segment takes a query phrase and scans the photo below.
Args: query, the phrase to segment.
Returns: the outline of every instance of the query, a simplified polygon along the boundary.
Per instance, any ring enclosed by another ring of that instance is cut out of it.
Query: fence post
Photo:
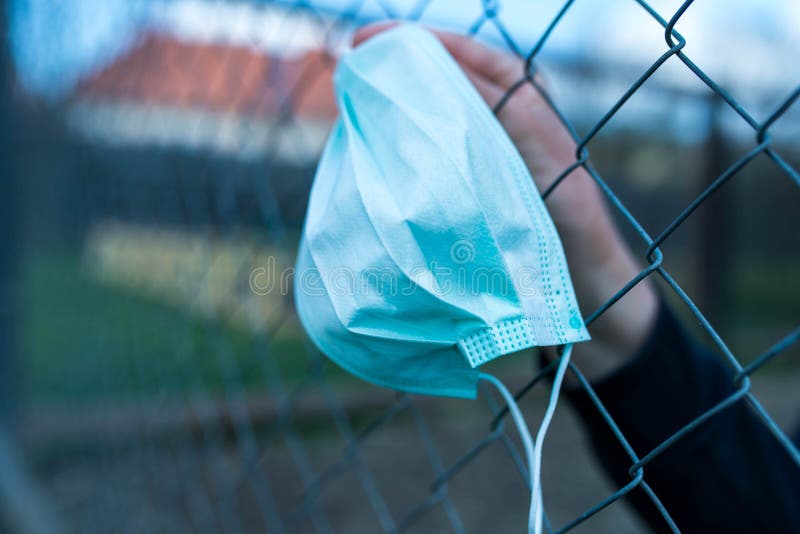
[[[11,60],[9,2],[0,0],[0,531],[21,532],[36,534],[55,534],[63,531],[53,514],[50,505],[25,468],[24,457],[16,443],[13,430],[19,399],[19,346],[17,336],[17,313],[19,296],[17,292],[20,225],[19,201],[21,196],[18,156],[22,143],[18,141],[20,123],[13,100],[14,77]]]
[[[0,26],[2,33],[0,37],[0,204],[0,285],[0,425],[8,424],[13,412],[17,394],[17,348],[14,319],[17,301],[14,289],[14,282],[16,277],[18,226],[17,200],[19,197],[17,184],[15,138],[15,110],[11,102],[13,81],[7,16],[8,4],[0,0]]]
[[[729,185],[723,185],[721,189],[716,191],[706,199],[700,213],[701,227],[697,245],[698,261],[696,265],[698,300],[704,311],[713,321],[722,324],[728,317],[728,305],[730,301],[728,291],[730,284],[729,270],[733,259],[731,232],[730,226],[733,222],[731,209]],[[704,153],[702,175],[699,191],[704,190],[723,173],[731,162],[721,120],[722,100],[715,94],[709,97],[708,106],[708,134],[702,149]]]

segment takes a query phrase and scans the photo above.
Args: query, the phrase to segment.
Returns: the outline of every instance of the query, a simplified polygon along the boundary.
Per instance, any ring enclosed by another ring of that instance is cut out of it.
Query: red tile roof
[[[319,119],[333,119],[336,114],[332,85],[332,73],[335,62],[327,53],[319,50],[310,51],[292,58],[278,58],[247,47],[213,43],[184,42],[167,35],[149,34],[128,52],[114,62],[80,83],[74,96],[78,99],[120,100],[207,110],[239,115],[274,116],[280,114],[281,105],[290,104],[296,116]]]

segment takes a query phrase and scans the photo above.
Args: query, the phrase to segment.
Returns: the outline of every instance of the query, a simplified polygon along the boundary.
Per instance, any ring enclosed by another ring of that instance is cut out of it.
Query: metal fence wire
[[[164,76],[163,86],[139,88],[149,64],[135,59],[121,64],[119,78],[102,74],[78,87],[80,91],[183,92],[187,99],[212,97],[223,111],[240,105],[252,116],[273,105],[274,120],[265,126],[252,121],[225,142],[237,153],[259,153],[250,159],[210,154],[201,116],[185,126],[195,132],[192,150],[98,145],[96,128],[91,141],[50,141],[61,162],[80,153],[70,169],[81,175],[54,193],[80,206],[75,241],[86,245],[75,272],[87,273],[118,289],[110,301],[78,289],[59,298],[68,304],[51,313],[80,314],[80,329],[65,337],[89,338],[100,396],[61,405],[66,410],[15,425],[24,443],[35,443],[16,462],[31,467],[43,504],[54,511],[53,522],[69,530],[238,532],[359,531],[342,519],[342,506],[357,507],[358,522],[368,531],[398,532],[427,530],[425,519],[436,513],[438,524],[460,533],[472,528],[462,519],[464,509],[481,503],[456,503],[449,488],[491,451],[508,454],[508,477],[527,481],[526,466],[504,404],[486,390],[479,397],[488,410],[469,412],[486,430],[474,443],[460,442],[458,454],[442,454],[436,427],[444,418],[439,402],[450,408],[460,403],[393,393],[345,378],[305,338],[296,344],[286,338],[287,324],[296,324],[289,293],[264,304],[252,290],[252,270],[264,251],[290,265],[314,164],[301,163],[318,136],[313,123],[297,118],[330,77],[336,59],[323,53],[300,65],[265,65],[252,96],[243,78],[233,90],[205,75],[224,71],[248,73],[259,58],[225,51],[214,57],[181,55],[180,44],[150,54]],[[771,130],[800,97],[800,85],[760,120],[686,55],[687,40],[676,29],[694,2],[686,0],[675,13],[661,14],[646,1],[630,0],[663,28],[664,50],[593,124],[578,130],[534,75],[549,38],[575,7],[575,0],[566,1],[529,50],[516,42],[504,23],[502,2],[483,0],[480,17],[466,30],[471,37],[488,30],[500,36],[508,51],[521,59],[520,76],[494,108],[498,113],[522,86],[530,84],[553,110],[578,144],[574,160],[542,195],[546,201],[579,166],[597,183],[615,214],[644,251],[645,268],[596,310],[585,310],[589,327],[646,277],[661,279],[662,292],[694,318],[734,376],[735,391],[648,451],[636,453],[576,364],[568,366],[629,459],[629,482],[564,520],[544,519],[547,532],[564,532],[597,520],[597,514],[636,491],[650,500],[670,531],[681,530],[648,482],[649,464],[736,403],[747,403],[800,470],[800,453],[751,391],[751,376],[798,347],[800,328],[795,327],[756,357],[736,355],[698,305],[665,266],[664,244],[707,202],[722,193],[754,160],[765,161],[787,181],[800,186],[800,174],[771,138]],[[732,163],[728,162],[657,234],[648,233],[618,192],[593,166],[590,149],[610,131],[609,123],[666,62],[681,62],[709,90],[709,94],[751,131],[751,148]],[[424,473],[398,505],[386,497],[386,477],[373,471],[374,456],[396,452],[391,431],[399,426],[419,438],[404,444],[420,452],[413,473]],[[347,28],[365,21],[360,0],[347,11],[333,12],[308,1],[278,4],[288,17],[299,15],[325,29],[323,43],[335,48]],[[59,487],[59,479],[42,473],[79,471],[88,456],[98,466],[101,492],[89,491],[91,504],[78,504],[81,484]],[[156,106],[136,110],[133,136],[152,129],[168,141],[179,118]],[[64,359],[42,364],[65,383],[75,378],[86,352],[62,337],[53,346],[64,347]],[[528,381],[516,384],[520,403],[546,388],[555,367],[533,361]],[[408,12],[399,12],[390,2],[368,2],[384,11],[381,19],[419,20],[436,0],[421,0]],[[78,98],[53,110],[70,128],[87,124]],[[47,291],[42,272],[31,266],[33,282],[14,280],[30,303],[30,291]],[[97,104],[98,123],[111,130],[121,111]],[[171,69],[206,73],[193,79],[170,78]],[[121,408],[110,401],[123,381],[128,390]],[[74,446],[54,450],[45,443],[53,434]],[[141,302],[141,293],[170,303],[164,308]],[[0,493],[0,499],[20,498],[22,485]],[[17,403],[25,414],[29,401],[22,385]],[[47,183],[64,171],[47,167]],[[20,322],[35,321],[20,304]],[[48,335],[27,324],[45,346]],[[114,325],[127,325],[135,333],[128,337]],[[76,444],[88,440],[91,455]],[[226,136],[218,125],[215,142]],[[40,233],[62,235],[47,227]],[[122,337],[125,354],[117,354]],[[527,412],[539,405],[524,403]]]

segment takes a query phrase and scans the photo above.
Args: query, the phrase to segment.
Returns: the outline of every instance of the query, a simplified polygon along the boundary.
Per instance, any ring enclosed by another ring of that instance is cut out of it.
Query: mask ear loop
[[[523,416],[513,396],[501,381],[494,376],[484,373],[479,373],[479,378],[494,385],[505,401],[508,407],[522,441],[528,463],[531,492],[531,502],[529,511],[528,528],[529,534],[541,534],[543,522],[543,502],[541,484],[541,461],[543,444],[546,433],[555,411],[565,373],[568,366],[572,350],[572,344],[567,344],[564,349],[554,379],[547,408],[537,433],[535,445]]]

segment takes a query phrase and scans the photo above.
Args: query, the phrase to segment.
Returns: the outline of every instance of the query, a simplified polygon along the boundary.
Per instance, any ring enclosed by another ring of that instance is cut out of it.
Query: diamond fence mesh
[[[337,51],[354,26],[372,19],[423,20],[437,1],[427,0],[402,10],[390,2],[357,2],[338,12],[312,3],[205,3],[219,12],[221,28],[234,8],[236,29],[271,22],[257,34],[263,42],[312,34],[316,50],[284,59],[258,48],[175,39],[165,30],[141,32],[119,56],[82,81],[68,98],[46,106],[27,101],[18,88],[3,97],[14,137],[7,142],[11,198],[21,199],[7,210],[9,234],[6,259],[7,342],[7,435],[0,440],[1,500],[4,520],[23,531],[369,532],[518,530],[525,524],[527,467],[502,403],[486,391],[476,403],[396,394],[353,380],[327,362],[299,330],[283,269],[291,265],[317,156],[332,121],[330,79]],[[666,530],[681,531],[647,480],[648,464],[736,403],[747,403],[799,469],[800,453],[752,391],[751,376],[764,373],[771,388],[776,376],[797,374],[788,359],[799,354],[795,301],[778,296],[763,306],[771,311],[769,328],[750,331],[730,311],[750,305],[729,301],[737,289],[735,241],[770,231],[773,223],[792,240],[799,175],[792,146],[773,141],[772,132],[800,96],[798,86],[758,118],[694,62],[678,29],[692,2],[666,13],[643,1],[628,1],[663,30],[663,54],[633,77],[578,67],[552,70],[567,80],[631,80],[598,117],[575,124],[534,75],[554,33],[580,2],[565,1],[527,47],[506,28],[502,2],[481,2],[478,18],[461,33],[492,37],[520,59],[520,76],[494,108],[498,113],[523,85],[531,84],[558,116],[578,143],[574,161],[542,195],[546,200],[581,166],[597,183],[646,267],[596,310],[584,310],[589,327],[646,277],[660,280],[661,293],[702,333],[735,376],[735,392],[689,421],[652,450],[635,451],[576,364],[569,368],[629,458],[629,481],[620,488],[600,479],[593,465],[546,450],[546,531],[636,531],[644,526],[618,503],[637,492],[653,502]],[[693,101],[711,125],[699,141],[628,134],[611,123],[645,90],[665,104],[665,118],[682,98]],[[543,396],[554,365],[539,366],[536,356],[500,366],[532,424],[543,414]],[[647,167],[664,166],[672,187],[678,176],[695,176],[682,187],[644,192],[597,169],[620,173],[618,161],[634,153]],[[722,217],[724,195],[735,186],[746,210],[757,201],[789,214],[751,230]],[[666,64],[680,62],[704,88],[694,93],[660,87],[655,74]],[[720,126],[722,116],[748,130],[750,138],[726,136]],[[791,250],[764,253],[791,275]],[[758,295],[772,271],[749,271]],[[666,267],[674,240],[677,275]],[[550,434],[576,435],[565,421]],[[692,154],[691,170],[674,154]],[[645,157],[660,146],[672,147],[657,157]]]

